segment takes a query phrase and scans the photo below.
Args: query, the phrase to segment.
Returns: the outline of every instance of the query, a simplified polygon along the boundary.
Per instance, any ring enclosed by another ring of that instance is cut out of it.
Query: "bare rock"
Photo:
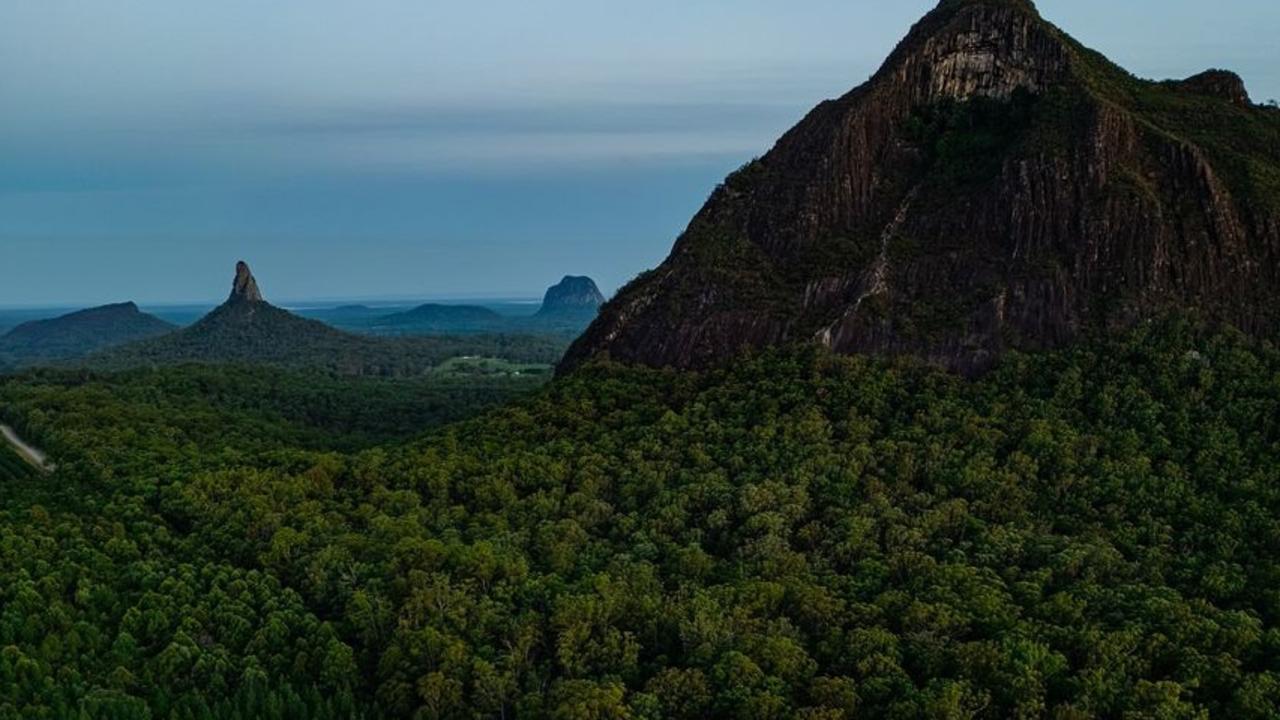
[[[236,266],[236,273],[231,293],[228,302],[262,303],[264,300],[257,283],[247,263],[243,261],[239,261]]]
[[[1044,349],[1070,342],[1090,327],[1123,327],[1172,309],[1188,309],[1259,335],[1280,330],[1280,190],[1263,180],[1280,175],[1280,116],[1252,106],[1236,76],[1218,71],[1175,84],[1141,81],[1044,21],[1027,0],[945,0],[915,26],[872,79],[846,95],[820,104],[766,154],[727,178],[680,236],[667,260],[620,291],[567,354],[561,370],[569,370],[596,355],[653,366],[702,367],[750,348],[793,342],[822,343],[841,353],[909,354],[964,373],[982,372],[1009,348]],[[1252,153],[1247,164],[1240,163],[1241,147]]]

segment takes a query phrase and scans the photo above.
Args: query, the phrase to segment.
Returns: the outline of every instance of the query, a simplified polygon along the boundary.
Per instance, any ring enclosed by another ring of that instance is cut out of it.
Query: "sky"
[[[214,301],[227,293],[236,259],[250,261],[269,300],[532,297],[567,273],[591,275],[607,294],[664,258],[676,237],[724,174],[762,153],[812,106],[864,82],[933,0],[660,0],[624,3],[601,0],[217,0],[0,0],[0,306],[83,305],[129,300],[146,304]],[[1212,66],[1239,71],[1256,101],[1280,96],[1280,3],[1270,0],[1039,0],[1040,12],[1073,35],[1144,78],[1184,77]]]

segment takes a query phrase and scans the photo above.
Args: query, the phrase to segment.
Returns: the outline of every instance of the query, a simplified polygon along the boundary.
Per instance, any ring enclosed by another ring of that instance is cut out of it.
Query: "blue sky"
[[[928,0],[678,0],[619,3],[588,0],[439,2],[432,0],[229,0],[15,0],[0,4],[0,254],[6,267],[0,305],[85,304],[132,299],[146,303],[214,300],[225,293],[235,259],[250,260],[270,299],[533,295],[565,274],[592,274],[606,292],[661,261],[678,233],[725,173],[762,152],[817,101],[841,94],[866,79],[913,22],[935,3]],[[1280,96],[1280,4],[1272,0],[1039,0],[1044,15],[1141,76],[1180,78],[1211,66],[1241,72],[1256,100]]]

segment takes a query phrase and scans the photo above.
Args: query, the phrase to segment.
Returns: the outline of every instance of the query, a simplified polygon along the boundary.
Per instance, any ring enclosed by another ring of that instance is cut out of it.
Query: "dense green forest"
[[[527,394],[545,383],[549,375],[538,366],[511,366],[501,361],[455,359],[442,364],[437,372],[410,379],[348,377],[314,371],[293,371],[267,366],[195,364],[109,373],[48,368],[0,378],[0,401],[11,407],[9,420],[26,434],[98,453],[118,453],[103,465],[116,469],[140,460],[157,465],[183,455],[199,456],[209,464],[210,452],[232,452],[236,458],[284,448],[351,450],[421,434],[432,426],[463,419]],[[497,372],[510,366],[524,369],[525,373]],[[228,460],[219,456],[212,465]]]
[[[994,373],[974,382],[905,362],[835,357],[814,349],[773,350],[703,374],[644,370],[597,362],[501,408],[417,434],[450,413],[416,410],[411,397],[334,378],[314,384],[283,371],[192,367],[114,375],[33,373],[0,382],[4,416],[59,462],[54,475],[6,480],[0,527],[0,718],[810,718],[1133,718],[1275,718],[1280,707],[1280,352],[1235,335],[1171,321],[1051,354],[1008,356]]]
[[[12,480],[19,480],[35,474],[36,470],[7,445],[0,443],[0,483]]]

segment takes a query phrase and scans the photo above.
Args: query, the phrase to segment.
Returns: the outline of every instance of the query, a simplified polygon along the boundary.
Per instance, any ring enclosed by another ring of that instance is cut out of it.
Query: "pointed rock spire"
[[[234,302],[263,302],[263,298],[255,279],[247,263],[243,261],[239,261],[236,266],[236,273],[229,301]]]

